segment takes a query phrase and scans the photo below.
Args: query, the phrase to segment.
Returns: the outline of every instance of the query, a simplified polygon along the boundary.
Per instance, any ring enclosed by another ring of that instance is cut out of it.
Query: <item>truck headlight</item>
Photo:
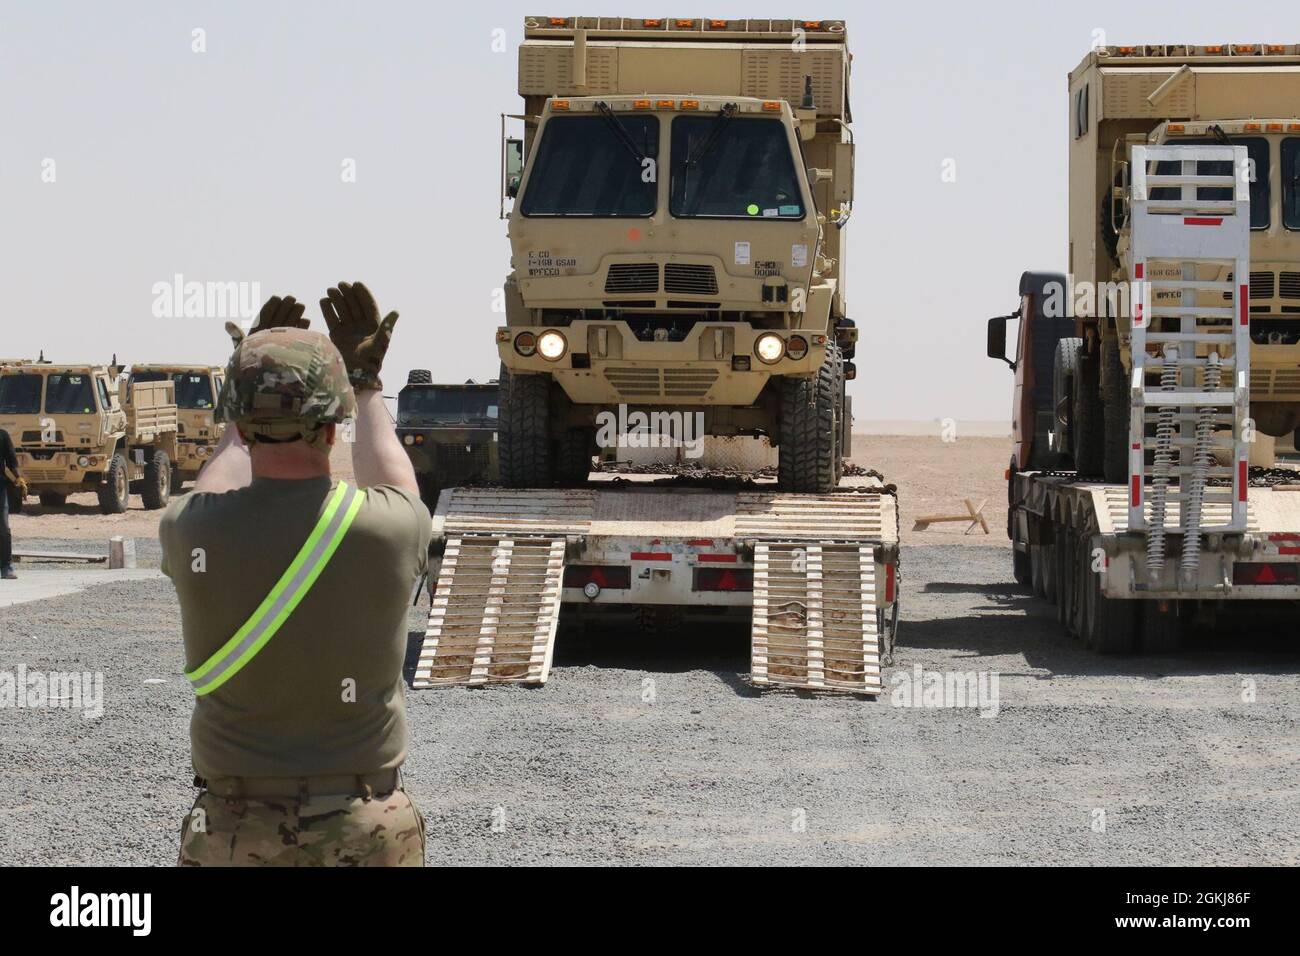
[[[537,349],[543,358],[549,361],[555,361],[562,357],[567,350],[567,342],[563,334],[554,330],[549,330],[541,334],[537,341]]]
[[[404,443],[409,446],[414,444],[414,436],[409,434],[403,438]]]
[[[755,354],[762,361],[768,364],[776,363],[785,352],[785,343],[781,336],[773,333],[765,333],[758,338],[755,344]]]
[[[85,468],[90,464],[90,459],[86,456],[80,456],[77,460],[78,467]]]
[[[514,348],[519,355],[526,357],[530,357],[536,352],[537,342],[536,336],[530,332],[522,332],[514,339]]]
[[[803,359],[807,355],[808,349],[808,342],[802,336],[791,336],[787,343],[786,350],[788,357],[796,361]]]

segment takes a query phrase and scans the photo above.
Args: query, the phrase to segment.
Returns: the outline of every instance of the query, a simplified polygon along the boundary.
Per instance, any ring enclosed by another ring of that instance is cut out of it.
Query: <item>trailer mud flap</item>
[[[416,665],[413,688],[506,683],[544,684],[549,674],[557,628],[565,554],[565,538],[467,536],[449,538],[439,572],[423,646]]]
[[[845,691],[873,695],[881,693],[881,655],[877,616],[874,548],[869,545],[761,542],[755,544],[751,664],[751,678],[756,685]]]

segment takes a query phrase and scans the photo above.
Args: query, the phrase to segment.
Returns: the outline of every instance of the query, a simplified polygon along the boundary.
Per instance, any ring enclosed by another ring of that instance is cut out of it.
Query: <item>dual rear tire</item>
[[[783,491],[824,494],[837,487],[843,469],[840,442],[841,421],[844,410],[844,374],[842,357],[838,346],[831,343],[817,375],[805,378],[788,377],[781,380],[780,441],[778,448],[778,482]]]

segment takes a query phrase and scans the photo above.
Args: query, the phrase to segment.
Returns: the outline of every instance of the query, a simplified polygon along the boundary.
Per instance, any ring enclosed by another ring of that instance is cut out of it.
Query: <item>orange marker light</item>
[[[549,25],[558,27],[565,26],[567,22],[566,18],[560,17],[551,17],[549,20]]]
[[[552,110],[561,110],[565,111],[569,110],[570,106],[569,100],[564,99],[562,100],[551,100],[551,106]]]
[[[1258,47],[1254,44],[1238,44],[1233,46],[1233,52],[1240,54],[1254,54]]]
[[[651,109],[651,100],[647,99],[638,99],[633,101],[633,109]]]
[[[1243,125],[1246,132],[1258,132],[1262,130],[1261,124],[1257,123],[1247,123]]]
[[[1293,132],[1300,132],[1300,123],[1289,123],[1288,126],[1288,131]]]
[[[1285,54],[1287,50],[1286,45],[1271,44],[1266,47],[1267,52],[1271,54]]]
[[[658,19],[643,19],[643,27],[648,28],[658,28],[662,26],[662,20]]]
[[[661,99],[656,101],[656,109],[674,109],[676,104],[674,100],[670,99]]]
[[[762,106],[762,111],[773,112],[779,112],[781,108],[780,101],[772,101],[763,101]]]
[[[722,19],[713,19],[709,21],[709,29],[726,29],[728,25],[729,21]]]
[[[1284,129],[1284,125],[1280,123],[1270,123],[1266,125],[1269,132],[1282,132]]]
[[[679,29],[691,29],[694,25],[694,20],[688,19],[677,19],[675,22],[675,26]]]
[[[803,21],[803,28],[809,30],[820,30],[822,25],[822,21],[814,20],[807,21]]]
[[[680,101],[679,108],[683,110],[698,110],[700,106],[699,100],[695,99],[684,99]]]
[[[1170,133],[1181,134],[1185,133],[1185,126],[1182,124],[1171,124],[1168,128]]]
[[[1205,47],[1205,53],[1213,55],[1218,55],[1224,53],[1224,47],[1221,45],[1211,45]]]

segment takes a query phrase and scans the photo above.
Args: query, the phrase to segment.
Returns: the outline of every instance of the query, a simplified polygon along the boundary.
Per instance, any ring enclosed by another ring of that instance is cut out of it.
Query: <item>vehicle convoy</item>
[[[596,452],[597,414],[623,405],[702,414],[706,435],[766,436],[779,448],[782,490],[828,494],[836,485],[850,441],[843,383],[854,376],[855,328],[845,309],[843,228],[853,206],[853,148],[848,97],[850,60],[843,21],[574,18],[531,17],[519,53],[519,91],[525,102],[524,140],[508,140],[503,150],[503,190],[518,195],[508,218],[513,267],[504,284],[506,323],[496,331],[502,370],[500,433],[502,480],[515,488],[565,484],[584,478]]]
[[[174,382],[142,383],[119,390],[120,366],[45,363],[0,367],[0,426],[12,436],[21,472],[43,506],[62,506],[70,493],[96,492],[103,514],[124,513],[132,491],[138,491],[147,509],[164,508],[171,492],[171,463],[176,453],[177,419]]]
[[[753,684],[879,694],[898,620],[898,513],[893,489],[877,477],[841,477],[850,421],[843,380],[851,377],[855,330],[843,307],[842,232],[852,195],[852,145],[847,132],[849,60],[842,21],[579,18],[528,18],[518,63],[526,136],[503,147],[503,190],[522,182],[509,225],[514,268],[505,285],[507,324],[496,331],[502,363],[499,436],[503,488],[444,488],[434,510],[431,612],[413,686],[546,682],[561,608],[567,620],[626,615],[657,630],[700,618],[749,621]],[[766,437],[778,445],[780,478],[591,473],[599,417],[617,408],[620,422],[682,412],[703,417],[708,436]]]
[[[408,383],[399,391],[396,427],[398,437],[413,464],[422,499],[432,512],[441,488],[464,484],[477,484],[498,479],[497,425],[499,390],[497,382],[477,383],[471,380],[461,384],[432,384],[430,371],[420,369],[409,372]]]
[[[195,481],[204,465],[214,452],[227,426],[215,419],[216,402],[225,373],[223,368],[189,364],[133,364],[130,370],[130,386],[145,382],[174,381],[178,423],[175,455],[172,461],[171,486],[173,491],[181,489],[184,483]]]
[[[1191,620],[1211,621],[1227,600],[1300,599],[1300,473],[1250,469],[1251,443],[1259,432],[1279,436],[1295,428],[1300,389],[1300,235],[1295,234],[1296,144],[1300,98],[1300,46],[1125,47],[1096,49],[1070,77],[1070,274],[1023,273],[1018,311],[989,321],[988,355],[1009,362],[1015,372],[1014,453],[1007,474],[1015,578],[1056,603],[1061,622],[1100,653],[1172,649]],[[1013,355],[1006,356],[1009,322],[1018,322]]]

